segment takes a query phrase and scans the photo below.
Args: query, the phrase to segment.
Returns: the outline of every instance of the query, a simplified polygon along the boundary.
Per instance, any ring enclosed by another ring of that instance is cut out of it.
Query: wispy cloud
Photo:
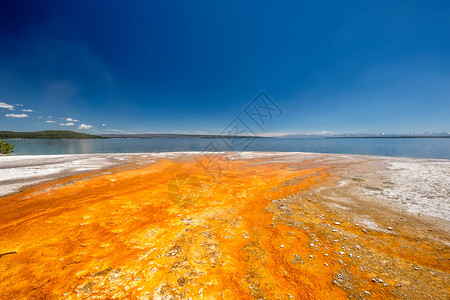
[[[102,126],[106,126],[105,122],[104,124],[103,122]]]
[[[69,122],[79,122],[79,120],[73,119],[69,117],[70,118],[66,118],[66,121]]]
[[[23,112],[33,112],[33,110],[29,109],[22,109]]]
[[[66,122],[68,123],[60,123],[61,126],[74,126],[74,123],[70,122]]]
[[[13,118],[25,118],[29,116],[26,114],[5,114],[6,117]]]
[[[14,110],[14,106],[3,102],[0,102],[0,108],[5,108],[9,110]]]
[[[47,120],[46,123],[55,123],[55,121],[49,120]]]
[[[94,126],[90,125],[82,124],[77,128],[80,129],[90,129]]]

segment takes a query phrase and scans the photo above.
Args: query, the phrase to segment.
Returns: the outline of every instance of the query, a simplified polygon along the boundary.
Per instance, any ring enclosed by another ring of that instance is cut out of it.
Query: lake
[[[404,157],[450,159],[450,138],[247,138],[231,139],[209,138],[170,138],[148,139],[131,139],[87,139],[39,140],[8,140],[16,145],[14,153],[15,155],[64,154],[105,153],[134,153],[157,152],[200,151],[268,151],[329,153],[370,155]]]

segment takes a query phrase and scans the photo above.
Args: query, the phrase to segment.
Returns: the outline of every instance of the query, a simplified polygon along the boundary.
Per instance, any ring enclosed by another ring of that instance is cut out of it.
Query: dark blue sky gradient
[[[283,110],[284,114],[268,123],[267,132],[392,132],[450,131],[450,1],[162,1],[2,1],[0,5],[0,103],[25,106],[14,106],[14,111],[0,106],[0,130],[77,129],[81,123],[94,126],[87,132],[159,132],[220,133],[234,117],[242,115],[244,107],[261,91],[265,91]],[[72,126],[60,126],[67,117],[79,120]],[[23,113],[29,117],[17,118],[6,115]],[[34,112],[20,112],[30,108]]]

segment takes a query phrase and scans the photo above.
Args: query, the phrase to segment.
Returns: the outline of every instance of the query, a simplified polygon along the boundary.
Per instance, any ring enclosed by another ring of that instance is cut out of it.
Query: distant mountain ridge
[[[402,134],[395,134],[377,133],[373,134],[357,133],[349,133],[339,134],[326,132],[324,133],[298,134],[292,134],[281,136],[272,137],[268,136],[249,136],[241,135],[237,136],[213,134],[162,134],[158,133],[128,134],[100,134],[94,135],[90,134],[64,130],[47,130],[45,131],[27,132],[5,131],[0,131],[0,139],[93,139],[130,138],[147,139],[170,138],[439,138],[450,138],[450,133],[444,132],[439,133],[433,132],[414,133]]]
[[[414,133],[400,134],[378,133],[371,134],[361,133],[347,133],[341,134],[331,133],[297,134],[293,134],[281,136],[279,137],[286,138],[325,138],[323,137],[332,138],[413,138],[436,137],[442,137],[446,138],[450,137],[450,133],[446,132],[442,132],[438,133],[434,132],[424,132],[422,133]]]
[[[233,138],[263,138],[260,136],[248,136],[242,135],[234,136],[230,135],[198,134],[163,134],[149,133],[147,134],[99,134],[99,136],[106,138],[222,138],[226,137]]]

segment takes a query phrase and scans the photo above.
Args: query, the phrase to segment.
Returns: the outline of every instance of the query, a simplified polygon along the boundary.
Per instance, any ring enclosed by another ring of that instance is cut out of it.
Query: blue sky
[[[238,115],[254,132],[269,134],[323,132],[380,132],[399,133],[433,131],[450,131],[450,1],[152,1],[17,1],[0,1],[0,130],[28,130],[65,129],[96,133],[101,132],[219,133]],[[284,113],[268,121],[263,131],[244,114],[244,109],[260,91],[265,91]]]

